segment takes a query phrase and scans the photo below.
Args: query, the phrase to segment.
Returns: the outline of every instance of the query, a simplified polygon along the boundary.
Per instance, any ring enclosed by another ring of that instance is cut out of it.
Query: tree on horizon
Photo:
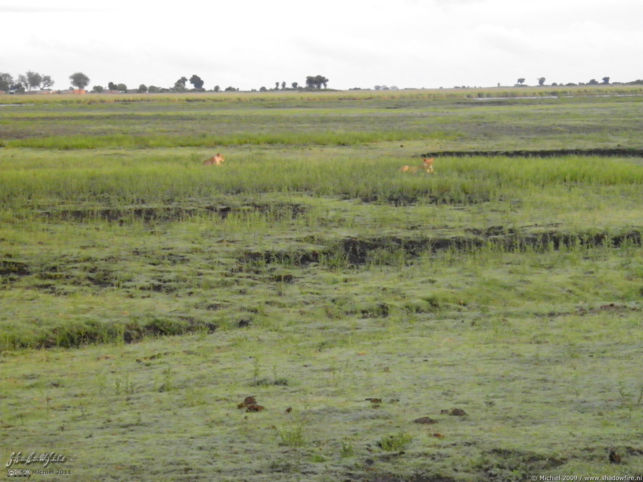
[[[108,84],[108,88],[109,90],[118,91],[127,91],[127,86],[123,83],[116,84],[113,82],[109,82]]]
[[[14,86],[17,90],[23,92],[27,90],[28,88],[28,80],[25,74],[19,74]]]
[[[14,83],[13,77],[8,73],[0,73],[0,90],[7,91],[11,89],[13,87]]]
[[[46,75],[42,77],[42,89],[47,89],[51,88],[54,84],[54,82],[51,77],[52,76]]]
[[[41,87],[43,77],[39,73],[32,71],[28,71],[26,74],[27,81],[28,85],[28,89],[30,90]]]
[[[203,88],[204,82],[198,75],[194,74],[193,74],[189,80],[189,81],[193,86],[196,90],[200,90]]]
[[[186,87],[186,84],[188,80],[186,77],[183,76],[177,80],[174,85],[174,89],[178,91],[185,91]]]
[[[307,88],[311,89],[315,88],[317,89],[321,89],[322,85],[326,88],[329,81],[329,79],[321,75],[314,76],[306,76],[306,84]]]
[[[82,90],[88,85],[90,80],[88,76],[81,72],[77,72],[69,76],[72,86],[76,87],[80,90]]]

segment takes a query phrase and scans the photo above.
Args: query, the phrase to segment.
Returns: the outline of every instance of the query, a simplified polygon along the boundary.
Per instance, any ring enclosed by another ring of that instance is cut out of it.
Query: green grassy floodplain
[[[0,96],[0,460],[4,477],[11,468],[70,471],[32,477],[50,480],[547,480],[539,476],[643,476],[643,395],[642,346],[643,87],[174,95]],[[62,464],[5,467],[13,452],[59,453],[67,458]],[[476,156],[436,156],[434,175],[400,173],[401,165],[420,165],[423,152],[476,151]],[[218,151],[227,157],[222,168],[204,167],[201,162]],[[237,408],[250,395],[264,410]],[[539,154],[554,149],[570,151],[553,157]],[[620,463],[609,462],[610,449],[621,457]],[[507,156],[484,156],[484,151],[503,151]],[[533,155],[513,157],[515,150],[533,151]],[[590,148],[602,155],[581,155]]]

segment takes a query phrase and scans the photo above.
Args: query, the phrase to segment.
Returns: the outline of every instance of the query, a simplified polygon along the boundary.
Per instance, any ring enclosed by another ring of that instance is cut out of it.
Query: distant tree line
[[[34,89],[38,89],[42,90],[49,89],[54,85],[54,82],[49,75],[43,75],[37,72],[29,71],[24,74],[20,74],[15,80],[12,75],[8,73],[0,73],[0,90],[5,91],[10,91],[21,92],[30,91]]]
[[[106,91],[113,92],[161,93],[182,92],[206,92],[204,80],[198,74],[193,74],[189,79],[185,76],[181,76],[170,88],[141,84],[137,88],[129,90],[127,84],[110,81],[106,88],[100,85],[92,86],[92,92],[101,93]],[[20,93],[29,92],[36,90],[49,90],[55,84],[50,75],[44,75],[33,71],[29,71],[14,78],[10,73],[0,73],[0,91]],[[322,75],[306,76],[305,87],[300,86],[298,82],[292,82],[288,88],[286,81],[276,81],[273,89],[269,89],[264,86],[260,87],[259,91],[264,92],[271,90],[314,90],[327,89],[329,79]],[[84,90],[89,84],[90,80],[88,76],[81,72],[77,72],[69,76],[70,84],[77,89]],[[591,78],[587,83],[573,83],[559,84],[555,82],[550,86],[610,85],[610,76],[604,76],[601,82]],[[214,85],[212,92],[235,92],[241,90],[231,85],[223,89],[218,85]],[[398,90],[397,86],[375,85],[374,90]],[[515,87],[526,87],[526,79],[522,77],[517,79]],[[617,83],[619,85],[643,85],[643,80],[636,80],[631,82]],[[546,78],[541,76],[537,80],[539,86],[545,86]],[[463,85],[454,88],[470,88]],[[188,88],[188,82],[193,88]]]
[[[145,93],[193,92],[204,92],[205,81],[198,75],[194,74],[189,79],[185,76],[182,76],[174,82],[173,86],[166,88],[150,85],[140,84],[134,92]],[[307,76],[306,81],[306,88],[311,90],[316,89],[327,88],[329,79],[321,75]],[[277,81],[273,90],[299,90],[303,89],[298,82],[292,82],[288,88],[286,81]],[[132,92],[135,90],[129,90],[126,84],[122,83],[117,83],[110,81],[107,86],[107,90],[111,92]],[[229,86],[222,90],[219,85],[215,85],[212,90],[214,92],[235,92],[241,90],[235,87]],[[95,84],[92,88],[92,92],[99,93],[105,92],[105,87]],[[258,91],[265,92],[270,90],[263,86]],[[79,86],[73,79],[71,85]],[[193,87],[188,89],[188,83]],[[74,74],[75,77],[80,74]]]
[[[173,92],[185,92],[189,91],[203,92],[205,83],[199,75],[193,74],[189,79],[185,76],[181,76],[172,86],[167,88],[150,85],[140,84],[135,90],[130,90],[126,84],[112,81],[108,82],[107,87],[100,85],[95,85],[91,88],[93,93],[112,92],[127,92],[150,93]],[[36,72],[30,71],[15,78],[10,73],[0,73],[0,91],[6,91],[14,93],[22,93],[36,89],[44,90],[49,89],[53,86],[54,82],[49,75],[42,75]],[[326,89],[329,79],[322,75],[306,76],[306,89]],[[81,72],[77,72],[69,76],[70,83],[75,89],[84,90],[89,84],[90,80],[88,76]],[[301,90],[302,88],[298,82],[292,82],[288,88],[286,81],[275,82],[274,90]],[[239,91],[237,87],[229,86],[224,89],[216,84],[211,91],[218,92],[222,91],[229,92]],[[259,91],[267,91],[267,87],[261,87]],[[192,85],[190,90],[188,87],[188,83]]]
[[[396,86],[379,85],[375,85],[374,88],[374,89],[378,91],[381,90],[398,90],[400,89]]]
[[[610,85],[610,76],[606,76],[602,78],[602,82],[600,84],[596,79],[592,79],[588,81],[587,85],[605,85]],[[586,85],[582,82],[577,84],[575,83],[559,84],[555,82],[550,85],[555,86],[569,86]],[[517,79],[516,87],[525,87],[525,80],[527,79],[521,77]],[[546,77],[539,77],[537,80],[539,86],[545,86]],[[638,82],[634,81],[633,84]]]
[[[188,79],[185,75],[176,80],[172,87],[166,88],[150,85],[140,84],[136,92],[140,93],[181,92],[203,92],[207,90],[204,88],[205,82],[199,75],[194,74]],[[311,89],[316,89],[327,88],[329,79],[321,75],[309,76],[306,79],[306,88]],[[277,81],[273,90],[300,90],[301,88],[298,82],[292,82],[288,88],[286,81]],[[122,83],[109,82],[107,87],[109,91],[129,92],[127,86]],[[229,92],[235,92],[240,90],[230,85],[223,90],[219,85],[215,85],[211,91],[218,92],[222,91]],[[92,92],[100,93],[105,91],[104,86],[96,85],[92,87]],[[266,93],[269,89],[263,86],[258,90]],[[188,83],[192,84],[192,89],[188,89]]]

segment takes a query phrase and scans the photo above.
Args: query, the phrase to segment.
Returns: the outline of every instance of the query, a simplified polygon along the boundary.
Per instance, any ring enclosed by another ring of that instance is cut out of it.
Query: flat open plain
[[[643,87],[613,87],[366,92],[294,92],[164,95],[0,96],[0,471],[31,470],[36,480],[543,480],[540,476],[643,476],[643,251]],[[13,452],[60,453],[66,459],[47,466],[18,462],[7,468]],[[435,157],[434,174],[400,172],[402,165],[421,166],[424,154]],[[203,166],[203,161],[219,152],[226,158],[223,166]],[[39,475],[37,470],[63,470],[65,474]]]

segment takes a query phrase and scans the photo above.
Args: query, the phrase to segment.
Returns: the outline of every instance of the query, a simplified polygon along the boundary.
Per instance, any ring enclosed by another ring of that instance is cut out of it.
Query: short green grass
[[[0,111],[0,386],[0,460],[6,465],[13,452],[63,453],[64,480],[518,480],[541,476],[643,475],[641,356],[643,167],[642,158],[606,156],[512,157],[436,157],[434,175],[400,173],[402,164],[420,165],[422,153],[444,150],[519,150],[641,148],[641,90],[617,87],[600,89],[440,91],[157,96],[9,97]],[[219,151],[227,157],[221,168],[202,166],[202,161]],[[263,409],[251,412],[239,404],[250,395]],[[610,449],[622,457],[619,464],[609,462]],[[430,416],[433,425],[414,422]]]

